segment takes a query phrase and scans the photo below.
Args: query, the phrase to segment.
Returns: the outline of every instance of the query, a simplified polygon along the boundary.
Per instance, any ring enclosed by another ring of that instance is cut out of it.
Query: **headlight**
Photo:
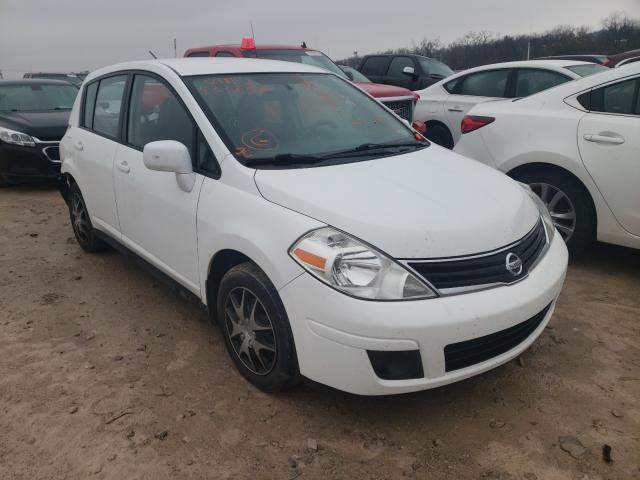
[[[2,127],[0,127],[0,140],[6,143],[23,146],[35,147],[35,140],[30,136],[26,134]]]
[[[531,189],[529,185],[519,182],[522,187],[525,191],[530,197],[536,205],[539,211],[544,224],[545,229],[550,243],[551,243],[554,237],[556,230],[551,216],[549,212],[547,207],[537,194]]]
[[[404,300],[435,297],[436,295],[430,288],[395,261],[379,251],[344,233],[330,227],[325,227],[310,232],[301,237],[290,249],[291,256],[306,270],[325,283],[345,293],[359,298],[375,300]]]

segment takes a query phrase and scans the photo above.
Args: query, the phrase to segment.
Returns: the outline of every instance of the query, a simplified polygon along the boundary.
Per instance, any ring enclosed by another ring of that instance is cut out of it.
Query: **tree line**
[[[602,20],[600,29],[594,30],[587,26],[576,27],[568,25],[559,25],[541,34],[517,35],[499,35],[485,30],[467,33],[459,39],[447,45],[443,44],[439,38],[424,38],[417,43],[413,41],[410,47],[392,49],[376,53],[397,54],[417,54],[437,59],[445,63],[455,70],[460,70],[493,63],[522,60],[549,56],[571,54],[604,54],[609,55],[640,48],[640,20],[631,18],[622,12],[617,12]],[[356,67],[361,61],[357,51],[354,55],[337,62]]]

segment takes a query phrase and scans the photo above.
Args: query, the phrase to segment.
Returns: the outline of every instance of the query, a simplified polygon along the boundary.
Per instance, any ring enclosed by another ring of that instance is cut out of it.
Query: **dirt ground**
[[[231,479],[381,479],[385,478],[456,479],[640,479],[640,251],[597,245],[586,259],[572,265],[553,320],[538,341],[521,358],[491,372],[454,385],[410,395],[369,398],[349,395],[308,382],[288,394],[268,395],[254,389],[234,370],[218,330],[210,326],[202,309],[163,285],[113,250],[94,255],[83,253],[72,237],[65,205],[53,186],[33,186],[0,190],[0,479],[171,479],[192,478]],[[603,445],[610,445],[612,462],[604,461]]]

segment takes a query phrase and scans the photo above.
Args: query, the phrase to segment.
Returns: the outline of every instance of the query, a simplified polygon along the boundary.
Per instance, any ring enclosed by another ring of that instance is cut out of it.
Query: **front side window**
[[[218,57],[234,57],[234,56],[231,52],[225,51],[218,51],[215,56]]]
[[[639,108],[638,110],[640,79],[631,79],[625,81],[599,88],[591,92],[591,111],[616,114],[629,115],[640,114]]]
[[[205,51],[195,51],[197,52],[192,52],[187,56],[190,57],[210,57],[209,52]]]
[[[457,84],[455,93],[462,95],[502,98],[506,97],[506,88],[510,70],[505,69],[493,70],[474,73],[462,78]]]
[[[415,68],[413,60],[409,57],[404,57],[400,56],[398,57],[394,57],[390,64],[387,76],[395,77],[399,77],[403,75],[403,71],[405,67]]]
[[[565,83],[571,79],[566,76],[556,72],[548,70],[536,69],[518,69],[517,76],[515,94],[515,98],[526,97],[561,84]]]
[[[338,158],[353,161],[399,153],[398,148],[421,148],[429,144],[418,140],[410,129],[378,103],[347,82],[328,74],[272,73],[252,73],[187,77],[185,81],[228,147],[243,164],[258,168],[277,168],[295,164],[319,164],[325,160]]]
[[[166,85],[153,77],[142,75],[135,75],[133,83],[129,108],[127,130],[127,142],[131,145],[142,149],[148,143],[161,140],[173,140],[184,144],[189,150],[194,159],[195,125],[185,108]]]
[[[70,110],[72,107],[78,92],[77,88],[69,84],[24,83],[21,84],[17,82],[0,85],[0,111],[27,112],[38,112],[62,110]]]
[[[445,64],[436,60],[430,58],[424,57],[417,57],[423,71],[427,74],[432,76],[445,78],[453,74],[453,70]]]
[[[95,108],[93,118],[93,130],[98,133],[112,137],[118,136],[120,114],[127,77],[126,75],[118,75],[100,80],[96,97]]]

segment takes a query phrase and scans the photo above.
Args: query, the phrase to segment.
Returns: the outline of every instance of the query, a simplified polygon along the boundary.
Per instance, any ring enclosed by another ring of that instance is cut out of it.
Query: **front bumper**
[[[552,314],[565,277],[568,256],[564,243],[557,234],[548,251],[527,278],[516,284],[460,295],[418,301],[380,302],[354,299],[330,288],[308,274],[302,274],[279,291],[291,322],[301,374],[308,378],[344,391],[364,395],[377,395],[403,393],[433,388],[467,378],[496,367],[514,358],[528,348],[544,329]],[[492,334],[517,325],[538,314],[551,305],[536,329],[519,344],[506,352],[479,363],[452,371],[446,371],[444,349],[448,345]],[[377,376],[367,353],[367,351],[402,351],[419,350],[424,377],[402,380],[385,380]]]
[[[30,147],[14,145],[0,141],[0,175],[10,181],[17,181],[30,179],[49,178],[57,178],[60,174],[60,168],[61,164],[59,154],[59,141],[43,142],[37,142],[35,147]]]

